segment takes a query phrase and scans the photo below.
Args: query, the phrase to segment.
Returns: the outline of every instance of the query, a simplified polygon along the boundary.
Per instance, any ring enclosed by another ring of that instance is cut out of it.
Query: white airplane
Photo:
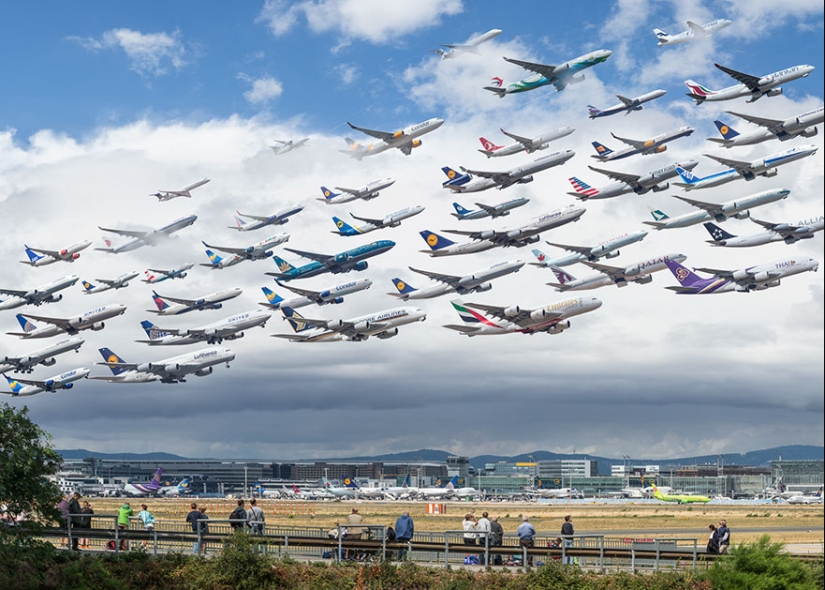
[[[183,478],[176,484],[162,486],[161,488],[157,490],[156,494],[161,497],[165,496],[169,497],[182,496],[192,491],[191,486],[191,482],[189,478]]]
[[[635,111],[643,110],[642,104],[658,98],[666,94],[666,90],[658,89],[630,99],[621,95],[615,95],[622,102],[603,110],[601,110],[588,104],[589,118],[593,119],[608,116],[624,112],[626,116]]]
[[[310,305],[342,304],[345,295],[369,289],[372,284],[371,279],[358,279],[320,291],[315,291],[289,286],[278,282],[279,286],[291,291],[299,296],[290,300],[286,300],[266,287],[262,288],[268,302],[258,304],[273,309],[279,309],[284,306],[294,309]]]
[[[54,295],[59,291],[74,285],[80,278],[76,275],[68,275],[52,281],[46,284],[28,290],[10,289],[4,289],[0,288],[0,295],[9,296],[5,299],[0,299],[0,310],[11,309],[27,305],[33,305],[38,306],[44,303],[51,303],[60,301],[62,298],[62,294]]]
[[[159,315],[177,315],[195,310],[199,311],[216,309],[220,309],[224,301],[237,297],[242,294],[242,289],[238,288],[233,288],[229,289],[225,289],[194,299],[177,298],[168,296],[162,296],[153,291],[153,300],[156,306],[156,310],[147,310],[148,312],[155,313]],[[177,305],[169,305],[168,301]]]
[[[815,504],[823,504],[823,497],[820,495],[816,496],[812,495],[798,494],[790,497],[786,500],[788,504],[806,505]]]
[[[774,139],[785,141],[799,137],[811,138],[819,133],[816,126],[825,120],[825,106],[787,119],[772,119],[743,114],[730,111],[726,112],[762,127],[759,131],[745,135],[741,135],[730,126],[718,120],[714,122],[723,138],[716,137],[706,138],[710,141],[728,148],[746,145],[751,145]]]
[[[643,230],[636,232],[622,234],[593,246],[574,246],[549,242],[547,244],[573,252],[572,254],[557,259],[548,259],[546,255],[538,249],[533,251],[538,261],[529,264],[536,266],[545,267],[561,267],[584,261],[595,262],[604,257],[610,259],[620,255],[619,248],[641,241],[647,236],[648,232]]]
[[[23,331],[19,332],[7,332],[7,334],[17,336],[25,339],[46,338],[66,333],[73,336],[83,330],[90,329],[94,331],[102,330],[105,326],[104,320],[121,315],[126,312],[127,306],[120,304],[106,305],[85,312],[81,315],[68,318],[58,318],[39,316],[28,314],[17,314],[16,317]],[[35,320],[50,324],[47,326],[39,327],[30,320]]]
[[[194,265],[194,263],[188,263],[180,267],[172,269],[148,269],[144,271],[146,278],[142,279],[142,282],[149,284],[155,284],[166,280],[179,278],[182,279],[187,276],[187,271],[191,269]]]
[[[568,318],[598,309],[603,303],[595,297],[587,298],[578,297],[534,309],[524,309],[519,306],[502,307],[468,303],[456,299],[450,302],[464,323],[460,325],[445,325],[444,327],[457,331],[469,337],[484,335],[494,335],[514,333],[531,334],[543,332],[558,334],[569,328],[571,324]]]
[[[281,234],[277,234],[246,247],[231,247],[210,245],[205,242],[202,242],[205,247],[237,256],[244,260],[262,260],[272,256],[272,248],[290,240],[290,234],[286,233]],[[205,264],[205,266],[215,266],[211,264]]]
[[[363,341],[372,336],[382,339],[387,339],[398,335],[398,326],[426,320],[426,314],[422,309],[410,307],[403,307],[395,308],[346,320],[341,319],[329,320],[308,319],[303,317],[291,308],[280,307],[284,317],[290,324],[295,334],[276,334],[272,336],[287,339],[294,342],[328,342],[344,340],[349,341]],[[314,329],[312,333],[304,335],[300,333]]]
[[[304,205],[295,205],[281,210],[269,216],[260,216],[240,213],[238,210],[234,218],[237,224],[234,226],[228,226],[228,228],[243,232],[256,230],[271,225],[281,225],[289,222],[289,217],[298,213],[304,209]],[[251,222],[244,219],[245,218],[252,220]]]
[[[212,347],[153,362],[133,363],[128,363],[108,348],[98,349],[105,361],[96,364],[108,366],[112,370],[113,376],[91,377],[91,379],[104,380],[110,383],[132,383],[158,380],[162,383],[179,383],[184,382],[187,375],[205,376],[212,373],[214,365],[225,363],[228,369],[231,361],[235,359],[235,353],[228,348]]]
[[[157,494],[164,486],[161,482],[162,468],[159,467],[153,477],[149,482],[137,483],[128,483],[124,485],[121,491],[129,496],[140,497]]]
[[[476,55],[480,55],[478,48],[479,45],[494,38],[503,32],[499,29],[492,29],[461,44],[441,44],[441,48],[430,50],[440,55],[442,59],[454,58],[461,53],[471,53]]]
[[[411,477],[408,472],[401,486],[387,486],[382,488],[384,493],[396,499],[408,499],[417,495],[419,491],[418,487],[411,487]]]
[[[117,247],[113,247],[112,242],[104,237],[106,248],[94,248],[97,250],[115,254],[123,252],[132,251],[145,246],[155,246],[161,241],[169,237],[173,233],[191,225],[197,220],[197,215],[189,215],[189,216],[178,219],[158,229],[146,231],[125,230],[99,227],[102,231],[106,231],[133,238],[133,239]]]
[[[381,144],[371,143],[367,145],[362,145],[348,137],[346,139],[349,149],[341,151],[359,160],[367,156],[371,156],[395,148],[399,149],[406,155],[410,155],[412,149],[420,146],[423,142],[418,138],[422,135],[436,130],[444,123],[444,119],[433,118],[426,121],[412,125],[394,132],[387,132],[358,127],[348,123],[351,128],[381,140]]]
[[[458,203],[454,201],[453,206],[456,212],[451,214],[459,220],[468,220],[486,218],[486,217],[495,218],[509,215],[511,210],[529,203],[530,199],[526,198],[517,198],[491,206],[476,202],[475,204],[480,208],[477,210],[468,210]]]
[[[124,273],[113,279],[103,279],[97,278],[95,280],[103,284],[97,285],[93,284],[88,281],[81,281],[84,289],[84,294],[92,294],[114,289],[120,289],[128,286],[129,281],[139,276],[139,271],[129,271],[131,272]]]
[[[787,244],[792,244],[804,239],[814,238],[814,233],[822,231],[825,226],[825,217],[821,216],[804,220],[794,223],[776,223],[758,220],[751,217],[751,221],[764,227],[766,231],[746,236],[736,236],[709,222],[704,224],[712,238],[708,243],[714,246],[725,247],[750,247],[762,245],[773,242],[783,241]]]
[[[88,377],[90,369],[80,367],[54,376],[45,380],[34,380],[8,377],[4,372],[2,375],[7,380],[10,391],[0,391],[0,393],[9,394],[13,396],[28,396],[43,392],[54,392],[64,389],[70,389],[74,386],[73,382]]]
[[[342,236],[356,236],[368,233],[375,230],[390,227],[398,227],[402,220],[412,217],[422,212],[426,208],[418,204],[417,206],[407,207],[398,211],[386,215],[380,218],[368,218],[357,216],[351,213],[350,216],[355,219],[364,222],[364,225],[351,225],[342,220],[337,217],[332,218],[335,223],[337,230],[330,232]]]
[[[348,202],[359,199],[370,200],[379,196],[381,190],[387,188],[395,183],[395,179],[390,178],[386,178],[369,182],[365,185],[354,189],[342,187],[333,187],[342,193],[335,193],[323,186],[321,186],[323,197],[316,199],[327,204],[339,204]]]
[[[431,487],[420,487],[417,491],[418,496],[425,499],[444,498],[452,496],[454,492],[458,477],[453,475],[453,478],[443,486]],[[440,480],[438,480],[437,484],[441,484]]]
[[[391,279],[398,292],[388,294],[406,301],[410,299],[427,299],[454,292],[464,295],[469,293],[489,291],[492,287],[491,280],[517,272],[525,265],[524,261],[516,260],[498,263],[468,275],[450,275],[432,272],[409,267],[411,271],[424,275],[440,284],[420,290],[413,287],[408,283],[397,278]]]
[[[354,481],[348,478],[344,479],[345,486],[343,487],[335,486],[324,477],[322,477],[322,482],[325,490],[338,498],[355,498],[359,496],[359,489],[354,483]]]
[[[568,127],[563,127],[531,138],[517,135],[500,129],[501,132],[516,142],[506,146],[500,146],[483,137],[478,138],[485,149],[477,150],[489,157],[501,157],[523,152],[530,153],[548,148],[551,142],[566,136],[574,132],[576,128]]]
[[[565,89],[568,84],[582,82],[586,77],[578,72],[604,62],[613,54],[610,50],[599,49],[570,60],[557,66],[553,65],[529,62],[503,57],[505,61],[515,64],[534,73],[526,78],[505,87],[502,77],[493,77],[491,86],[485,86],[484,89],[494,92],[500,98],[512,93],[518,93],[532,90],[547,85],[553,85],[557,92]]]
[[[592,155],[590,156],[603,162],[611,161],[625,158],[636,154],[649,155],[661,153],[667,150],[666,143],[679,138],[689,136],[696,130],[688,126],[683,126],[661,134],[646,140],[636,140],[619,137],[612,133],[611,136],[629,146],[616,152],[598,142],[591,142],[598,155]]]
[[[814,70],[814,66],[808,65],[798,65],[763,76],[755,76],[736,71],[718,64],[714,64],[717,68],[731,76],[740,83],[720,90],[712,90],[692,80],[686,80],[685,84],[690,90],[687,96],[693,98],[697,105],[701,104],[705,101],[718,101],[729,100],[745,96],[751,97],[746,102],[754,102],[763,96],[777,96],[782,94],[781,84],[806,77]]]
[[[74,337],[62,340],[50,346],[33,351],[23,356],[12,357],[6,356],[0,360],[0,372],[10,371],[27,373],[31,373],[36,365],[41,364],[45,366],[51,366],[56,364],[55,356],[73,350],[77,353],[85,340],[79,337]]]
[[[461,167],[464,174],[458,176],[448,168],[443,169],[447,175],[449,180],[442,184],[443,188],[448,188],[454,192],[476,192],[495,187],[499,189],[507,188],[515,184],[522,184],[532,182],[535,173],[563,164],[575,155],[575,150],[565,150],[551,153],[538,158],[532,162],[506,171],[491,171],[471,170]],[[452,178],[448,170],[454,173]]]
[[[820,264],[812,258],[799,257],[782,259],[769,263],[739,269],[732,271],[698,267],[693,270],[715,275],[710,278],[703,278],[676,262],[672,261],[665,261],[669,269],[680,284],[679,286],[669,286],[665,288],[680,294],[694,295],[720,293],[736,291],[741,292],[759,291],[778,286],[782,283],[779,279],[809,271],[817,272]]]
[[[150,195],[158,198],[158,202],[168,201],[180,197],[192,198],[191,191],[210,182],[210,179],[206,178],[198,181],[179,190],[169,191],[160,191]]]
[[[733,216],[739,219],[744,219],[750,216],[749,209],[784,199],[791,193],[788,189],[775,189],[764,191],[722,203],[713,203],[691,199],[675,195],[674,197],[702,210],[671,218],[659,208],[652,212],[655,221],[643,221],[657,230],[686,227],[709,221],[722,222]]]
[[[279,145],[273,146],[269,147],[274,151],[275,155],[282,155],[298,148],[304,145],[309,141],[310,137],[305,137],[298,140],[281,140],[273,139],[274,142]]]
[[[619,287],[626,287],[631,281],[640,284],[647,284],[653,281],[652,273],[668,269],[664,260],[673,260],[680,263],[686,259],[686,255],[674,253],[645,260],[626,267],[618,267],[585,261],[581,263],[598,271],[598,274],[588,276],[578,279],[565,271],[555,267],[550,267],[559,282],[551,282],[545,283],[559,292],[589,290],[611,285]]]
[[[85,240],[71,245],[66,248],[59,250],[51,250],[35,248],[24,245],[28,260],[18,262],[35,267],[42,266],[54,263],[60,261],[73,262],[80,257],[79,252],[91,245],[91,241]]]
[[[593,199],[603,199],[615,197],[633,192],[639,195],[643,195],[652,190],[655,193],[669,189],[668,179],[678,176],[677,167],[681,167],[686,170],[693,170],[699,163],[691,159],[682,163],[675,163],[648,173],[644,175],[637,175],[621,172],[615,172],[588,166],[591,170],[607,176],[616,182],[605,187],[595,188],[575,176],[568,179],[575,191],[566,193],[582,201]]]
[[[272,315],[261,311],[253,310],[227,317],[219,321],[195,328],[181,329],[161,328],[149,321],[143,320],[141,324],[149,339],[145,340],[136,340],[135,342],[153,345],[186,345],[206,341],[209,345],[221,344],[223,340],[236,340],[244,337],[244,330],[259,326],[263,328]]]
[[[718,19],[709,22],[703,25],[700,25],[692,21],[686,21],[689,29],[680,33],[673,35],[669,35],[664,31],[657,28],[653,30],[658,39],[657,46],[661,47],[666,45],[670,45],[694,41],[698,39],[703,39],[710,38],[713,33],[732,24],[732,21],[725,19]]]

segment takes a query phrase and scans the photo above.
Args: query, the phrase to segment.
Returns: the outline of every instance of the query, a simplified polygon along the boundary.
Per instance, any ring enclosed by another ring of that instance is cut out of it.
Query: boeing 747
[[[161,328],[148,321],[142,321],[141,325],[146,333],[149,340],[138,340],[135,342],[153,345],[184,345],[206,341],[209,345],[221,344],[223,340],[236,340],[244,337],[244,330],[259,326],[263,328],[272,315],[261,311],[253,310],[225,318],[219,321],[195,328],[181,329]]]

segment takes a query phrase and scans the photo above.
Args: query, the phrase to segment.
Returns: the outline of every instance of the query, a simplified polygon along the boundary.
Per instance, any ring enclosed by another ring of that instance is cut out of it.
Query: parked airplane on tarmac
[[[392,178],[386,178],[369,182],[366,185],[356,188],[333,187],[342,193],[334,193],[324,185],[320,187],[324,198],[318,198],[316,199],[327,204],[339,204],[361,199],[367,201],[380,196],[380,191],[393,185],[396,181]]]
[[[598,142],[591,142],[598,155],[590,156],[603,162],[611,161],[625,158],[636,154],[647,155],[661,153],[667,150],[667,142],[683,137],[689,136],[696,130],[688,126],[683,126],[656,136],[650,139],[644,140],[636,140],[619,137],[611,132],[612,137],[630,146],[616,152]]]
[[[295,342],[328,342],[345,340],[350,341],[364,341],[374,336],[380,339],[387,339],[397,335],[399,326],[419,321],[426,321],[426,314],[422,309],[410,307],[399,307],[350,319],[341,319],[329,320],[311,319],[303,317],[291,308],[280,307],[284,317],[289,323],[295,334],[273,334],[274,337],[283,338]],[[313,331],[308,334],[300,334],[309,330]]]
[[[310,139],[308,136],[297,140],[284,140],[272,139],[277,145],[269,147],[274,151],[275,155],[281,155],[294,150],[306,144]]]
[[[703,210],[685,214],[672,218],[660,209],[652,211],[653,221],[644,221],[643,223],[651,226],[658,230],[687,227],[708,221],[722,222],[732,217],[744,219],[750,216],[750,209],[787,198],[790,192],[788,189],[777,189],[764,191],[722,203],[713,203],[691,199],[675,195],[671,196]]]
[[[286,300],[266,287],[261,288],[268,302],[258,304],[272,309],[279,309],[283,307],[288,307],[294,309],[310,305],[340,304],[344,302],[344,295],[368,289],[372,284],[371,279],[358,279],[321,291],[315,291],[288,286],[278,282],[279,286],[289,290],[298,295],[295,299]]]
[[[712,90],[693,80],[686,80],[685,84],[691,92],[686,95],[693,98],[697,105],[701,104],[705,101],[720,101],[749,96],[748,103],[754,102],[763,96],[776,96],[782,94],[781,84],[806,77],[814,70],[814,66],[808,65],[797,65],[763,76],[755,76],[736,71],[718,64],[714,64],[717,68],[731,76],[740,83],[720,90]]]
[[[715,276],[705,279],[700,277],[677,262],[667,260],[666,265],[679,282],[680,286],[670,286],[666,288],[680,294],[704,294],[721,293],[734,291],[743,292],[757,291],[779,286],[781,278],[809,271],[818,271],[819,263],[811,258],[800,257],[783,259],[773,262],[731,271],[708,268],[697,268],[693,270],[715,274]]]
[[[336,217],[332,218],[338,230],[330,232],[343,236],[352,236],[361,235],[379,229],[390,227],[398,227],[402,220],[412,217],[422,212],[426,207],[417,204],[416,206],[408,207],[386,215],[380,218],[368,218],[357,216],[351,213],[350,216],[355,219],[364,222],[364,225],[351,225]]]
[[[656,485],[653,486],[653,497],[658,500],[668,502],[675,502],[679,504],[696,503],[706,503],[710,501],[709,497],[701,495],[673,494],[664,494]]]
[[[609,116],[623,112],[628,115],[634,111],[639,111],[643,109],[642,104],[653,100],[666,94],[666,90],[658,89],[630,99],[621,95],[615,95],[621,102],[604,110],[600,110],[588,104],[589,116],[592,119]]]
[[[196,299],[188,299],[166,296],[162,296],[153,291],[153,300],[156,306],[156,310],[146,310],[151,313],[155,313],[159,315],[177,315],[192,311],[199,311],[216,309],[220,309],[224,301],[237,297],[242,294],[242,289],[238,288],[232,288],[215,292]],[[171,305],[167,302],[173,302],[176,305]]]
[[[394,132],[386,132],[358,127],[347,122],[351,128],[381,140],[379,144],[371,143],[365,146],[347,137],[345,138],[349,146],[349,150],[340,150],[360,160],[367,156],[371,156],[396,147],[406,155],[410,155],[412,149],[420,146],[423,142],[418,138],[422,135],[436,130],[444,123],[444,119],[433,118],[426,121],[418,123]]]
[[[485,86],[484,89],[493,92],[502,98],[508,94],[524,92],[551,84],[555,87],[556,91],[563,91],[568,84],[583,82],[586,77],[578,72],[604,62],[613,54],[610,50],[600,49],[580,56],[556,66],[547,64],[534,63],[503,57],[504,60],[536,73],[517,82],[504,87],[504,80],[500,77],[493,77],[491,86]]]
[[[74,335],[83,330],[90,329],[94,331],[102,330],[105,326],[104,320],[121,315],[127,310],[126,306],[121,304],[106,305],[87,311],[80,315],[67,318],[58,318],[39,316],[28,314],[17,314],[16,317],[23,331],[19,332],[7,332],[7,334],[17,336],[24,339],[45,338],[63,334]],[[49,324],[46,326],[38,327],[32,320],[36,320]]]
[[[91,377],[91,379],[104,380],[110,383],[132,383],[158,380],[162,383],[175,383],[184,382],[187,375],[205,376],[213,373],[213,365],[225,363],[228,369],[229,364],[235,357],[235,353],[231,349],[218,347],[207,348],[154,362],[128,363],[110,349],[105,347],[98,350],[105,360],[96,364],[108,366],[112,370],[113,376]]]
[[[136,342],[152,345],[183,345],[196,343],[204,341],[211,345],[221,344],[223,340],[234,340],[245,337],[243,330],[259,326],[263,328],[272,315],[261,311],[253,310],[225,318],[219,321],[195,328],[183,329],[160,328],[149,321],[143,320],[141,324],[149,339],[145,340],[136,340]]]
[[[441,185],[455,192],[476,192],[495,187],[499,189],[507,188],[515,184],[522,184],[532,182],[535,173],[563,164],[575,155],[575,150],[565,150],[555,152],[542,156],[527,164],[505,171],[489,171],[471,170],[460,167],[465,174],[459,175],[447,167],[442,169],[447,175],[449,180]]]
[[[638,232],[626,233],[602,242],[593,246],[577,246],[548,242],[547,244],[573,252],[574,253],[560,258],[548,260],[545,254],[539,250],[532,251],[538,260],[538,262],[529,263],[535,266],[552,267],[559,267],[585,261],[595,262],[603,257],[614,258],[620,255],[619,248],[641,241],[647,236],[648,232],[643,230]]]
[[[112,242],[104,237],[106,248],[94,248],[97,250],[115,254],[123,252],[132,251],[145,246],[155,246],[161,241],[169,237],[173,233],[191,225],[197,220],[197,215],[189,215],[189,216],[178,219],[158,229],[147,231],[143,231],[125,230],[99,227],[102,231],[106,231],[133,238],[133,239],[117,247],[113,247]]]
[[[478,47],[481,44],[488,41],[501,34],[503,30],[497,29],[492,29],[461,44],[440,44],[444,49],[440,48],[431,50],[430,51],[437,53],[444,59],[453,58],[462,53],[471,53],[476,55],[480,55]]]
[[[745,135],[741,135],[732,127],[718,120],[713,121],[723,138],[721,139],[714,137],[706,138],[710,141],[721,145],[727,148],[755,144],[774,139],[785,141],[799,137],[811,138],[819,133],[816,126],[825,120],[825,106],[787,119],[770,119],[728,111],[727,113],[763,127],[758,131]]]
[[[343,478],[344,487],[335,486],[324,477],[322,477],[322,482],[325,490],[337,498],[354,498],[358,497],[358,488],[354,481],[349,478]]]
[[[189,478],[183,478],[176,484],[170,484],[168,483],[157,490],[156,495],[170,497],[178,496],[183,496],[192,492],[191,481]]]
[[[35,248],[24,245],[28,260],[18,262],[34,267],[43,266],[60,261],[73,262],[80,257],[79,252],[91,245],[91,241],[85,240],[71,245],[66,248],[59,250],[51,250]]]
[[[486,218],[486,217],[495,218],[509,215],[511,210],[529,203],[530,199],[522,197],[503,202],[496,205],[491,206],[476,202],[475,204],[480,208],[477,210],[468,210],[458,203],[454,201],[453,206],[456,212],[451,214],[459,220],[468,220]]]
[[[124,273],[113,279],[94,279],[102,285],[95,285],[87,281],[81,281],[84,289],[84,294],[92,294],[110,290],[123,288],[128,286],[130,280],[134,279],[139,275],[139,271],[129,271],[131,272]]]
[[[0,372],[12,371],[26,373],[31,373],[38,363],[48,367],[56,364],[56,356],[63,353],[73,350],[77,353],[85,340],[79,337],[74,337],[61,340],[55,344],[28,353],[22,356],[6,356],[0,360]]]
[[[549,143],[573,133],[575,129],[571,127],[563,127],[531,138],[514,134],[501,129],[499,130],[516,142],[506,146],[500,146],[483,137],[478,138],[485,149],[477,150],[489,157],[501,157],[523,152],[530,153],[548,148]]]
[[[653,281],[652,273],[667,269],[665,260],[673,260],[681,263],[687,258],[682,254],[667,254],[642,261],[626,267],[618,267],[585,261],[581,262],[599,273],[578,279],[562,269],[555,267],[550,267],[559,282],[550,282],[545,284],[554,287],[557,292],[588,290],[611,285],[619,287],[625,287],[631,282],[646,284]]]
[[[139,483],[128,483],[124,485],[122,492],[130,496],[141,497],[156,494],[163,486],[161,482],[162,468],[159,467],[153,477],[149,482]]]
[[[395,242],[388,240],[379,240],[334,255],[322,254],[286,248],[285,249],[298,255],[312,260],[313,261],[300,267],[295,267],[285,260],[276,255],[272,258],[278,266],[279,272],[269,272],[263,273],[282,281],[287,281],[310,277],[329,272],[335,274],[353,271],[351,270],[362,271],[368,269],[368,263],[365,259],[387,252],[395,246]]]
[[[692,21],[687,20],[688,30],[679,33],[674,35],[669,35],[664,31],[657,28],[653,30],[658,40],[657,46],[662,47],[662,46],[690,42],[700,39],[706,39],[711,37],[713,33],[732,24],[732,21],[725,19],[719,19],[708,22],[702,26]]]
[[[293,206],[280,210],[272,215],[264,216],[245,214],[236,211],[234,218],[236,222],[236,226],[227,226],[228,228],[243,232],[256,230],[271,225],[281,225],[289,222],[289,217],[298,213],[304,209],[304,205],[293,205]],[[248,222],[245,218],[252,220]]]
[[[182,266],[172,269],[165,270],[163,269],[148,269],[144,271],[146,278],[140,280],[145,283],[154,284],[170,279],[185,278],[187,275],[187,271],[191,269],[194,265],[194,263],[188,263]]]
[[[484,269],[468,275],[448,275],[409,267],[410,270],[440,283],[436,285],[420,290],[397,278],[391,279],[398,292],[388,294],[404,300],[433,298],[448,293],[456,292],[462,295],[474,292],[480,292],[489,291],[492,287],[491,280],[519,271],[525,263],[519,260],[498,263]]]
[[[439,485],[435,487],[419,487],[417,491],[418,496],[424,499],[430,499],[443,498],[452,496],[456,486],[458,485],[458,477],[456,474],[452,479],[443,486],[440,485],[440,480],[437,482]]]
[[[648,173],[642,176],[621,172],[615,172],[588,166],[591,170],[607,176],[617,182],[602,188],[594,188],[575,176],[568,179],[576,192],[566,193],[583,201],[590,199],[603,199],[610,198],[633,192],[639,195],[645,194],[650,191],[659,192],[669,189],[668,179],[678,176],[676,168],[680,166],[686,170],[693,170],[699,163],[691,159],[681,164],[675,163]]]
[[[814,233],[822,231],[825,226],[825,218],[821,215],[817,218],[812,218],[795,223],[776,223],[758,220],[751,217],[751,221],[764,227],[766,231],[746,236],[736,236],[709,222],[703,224],[713,239],[706,242],[712,245],[724,247],[748,247],[757,246],[773,242],[783,241],[787,244],[792,244],[804,239],[814,238]]]
[[[28,396],[43,392],[56,392],[62,389],[70,389],[74,386],[73,382],[88,377],[90,370],[86,368],[76,368],[44,380],[35,380],[10,377],[4,373],[1,375],[6,379],[10,391],[0,391],[0,393],[10,394],[15,397],[20,396]]]
[[[388,496],[392,499],[410,499],[418,495],[419,489],[411,486],[411,477],[408,472],[401,486],[387,486],[382,488],[386,496]]]
[[[160,191],[150,195],[158,198],[158,202],[168,201],[180,197],[192,198],[191,191],[210,182],[210,179],[206,178],[187,186],[182,189],[174,191]]]
[[[0,288],[0,295],[9,296],[5,299],[0,299],[0,310],[11,309],[27,305],[33,305],[38,306],[44,303],[53,303],[62,300],[62,294],[55,295],[57,292],[74,285],[80,278],[76,275],[69,275],[52,281],[41,286],[25,290],[17,289],[4,289]]]

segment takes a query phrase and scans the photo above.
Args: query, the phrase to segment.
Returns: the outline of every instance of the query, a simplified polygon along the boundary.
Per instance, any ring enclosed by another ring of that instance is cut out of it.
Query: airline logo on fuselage
[[[795,260],[786,260],[788,261],[779,262],[775,264],[775,269],[780,269],[792,267],[796,265],[797,264]]]
[[[218,352],[215,350],[210,350],[212,351],[207,351],[195,354],[193,357],[193,360],[198,360],[205,359],[210,357],[217,356]]]
[[[638,269],[641,270],[651,267],[655,265],[662,264],[667,260],[671,260],[669,256],[663,256],[656,258],[652,259],[639,263]]]
[[[379,322],[406,316],[409,313],[404,309],[398,309],[387,312],[384,312],[375,316],[367,318],[367,321]]]
[[[62,380],[73,376],[79,373],[78,372],[77,370],[72,370],[62,374],[57,379]]]
[[[356,286],[356,281],[351,282],[335,286],[333,290],[337,292],[338,291],[340,291]]]
[[[562,311],[570,308],[575,307],[580,305],[580,299],[576,298],[577,299],[572,299],[561,302],[548,306],[548,311]]]

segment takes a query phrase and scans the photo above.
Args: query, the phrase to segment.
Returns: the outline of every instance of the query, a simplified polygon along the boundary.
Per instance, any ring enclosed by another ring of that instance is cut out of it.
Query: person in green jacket
[[[129,502],[127,502],[118,509],[118,530],[127,530],[129,526],[129,521],[130,517],[134,516],[134,512]],[[121,550],[126,550],[126,544],[125,540],[121,540]]]

